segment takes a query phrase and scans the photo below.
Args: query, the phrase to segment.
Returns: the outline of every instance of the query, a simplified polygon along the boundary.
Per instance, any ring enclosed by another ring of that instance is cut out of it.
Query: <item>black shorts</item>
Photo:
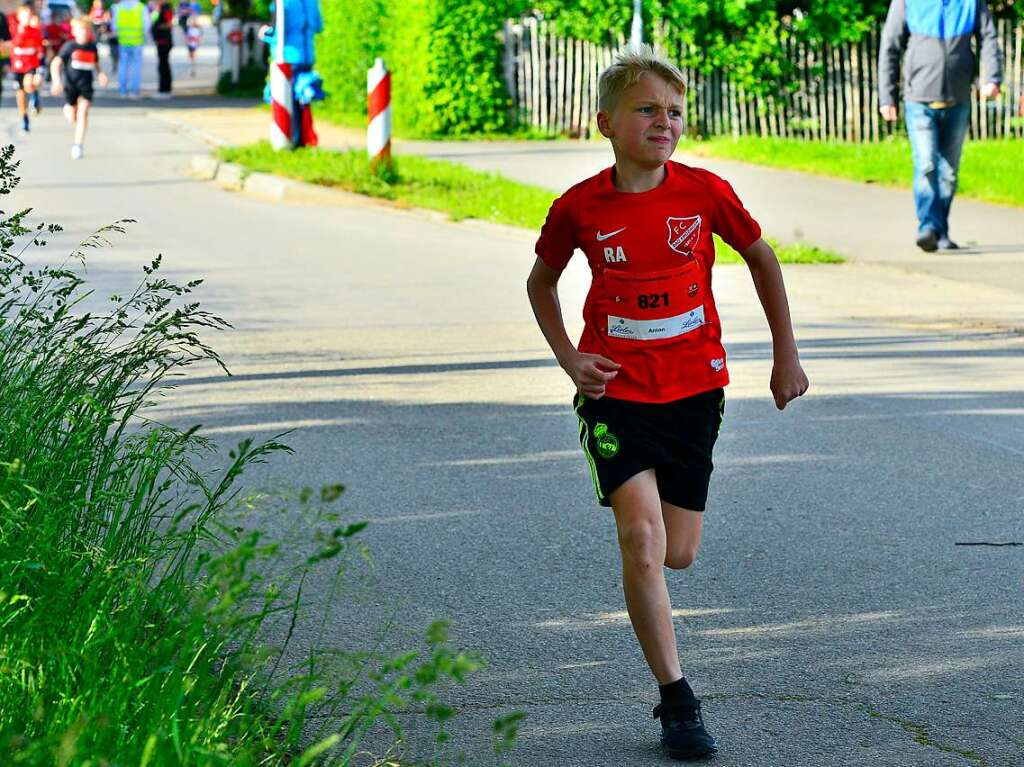
[[[628,479],[645,470],[655,469],[660,498],[669,504],[696,511],[705,510],[710,479],[713,470],[712,453],[723,420],[725,403],[724,390],[720,388],[664,404],[635,402],[604,397],[596,400],[578,394],[573,402],[579,419],[581,444],[588,462],[599,503],[603,506],[611,506],[609,495]]]
[[[21,73],[12,73],[15,85],[15,90],[24,90],[24,81],[26,77],[32,77],[37,73],[33,72],[23,72]]]
[[[94,93],[92,85],[86,86],[76,86],[66,83],[64,85],[64,94],[66,103],[72,106],[76,105],[79,98],[84,98],[90,101],[93,100]]]

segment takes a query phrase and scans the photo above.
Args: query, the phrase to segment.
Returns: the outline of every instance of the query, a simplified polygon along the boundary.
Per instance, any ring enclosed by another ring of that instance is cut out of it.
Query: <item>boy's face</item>
[[[33,14],[32,10],[26,6],[22,6],[17,9],[16,18],[19,24],[23,26],[27,24],[31,18]]]
[[[617,159],[627,160],[643,168],[653,170],[665,164],[674,152],[682,131],[683,97],[673,86],[656,74],[644,72],[637,83],[622,94],[615,108],[609,112],[599,112],[597,116],[598,126],[602,134],[611,140]]]
[[[72,31],[73,37],[76,43],[83,44],[89,41],[90,37],[88,28],[82,25],[74,24],[76,25],[72,25]]]

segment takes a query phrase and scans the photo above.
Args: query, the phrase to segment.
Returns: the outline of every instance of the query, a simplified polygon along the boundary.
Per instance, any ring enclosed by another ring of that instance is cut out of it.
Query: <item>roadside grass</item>
[[[506,179],[498,174],[478,171],[453,163],[407,155],[395,158],[392,174],[375,173],[370,170],[365,152],[303,149],[292,152],[277,152],[265,141],[243,146],[219,148],[216,155],[223,161],[237,163],[252,172],[264,172],[389,200],[411,206],[446,212],[454,220],[470,218],[524,228],[539,232],[552,202],[558,195],[547,189]],[[841,256],[807,244],[782,245],[772,242],[782,263],[841,263]],[[716,258],[724,263],[737,263],[742,260],[734,251],[716,238]]]
[[[0,765],[348,765],[369,729],[380,722],[401,734],[394,712],[418,710],[443,745],[454,712],[439,696],[448,683],[463,681],[483,661],[449,646],[445,622],[427,628],[424,646],[395,655],[379,651],[372,637],[349,637],[360,649],[296,651],[289,646],[297,624],[322,636],[343,602],[337,593],[354,560],[368,555],[356,537],[365,526],[339,510],[342,485],[275,493],[245,491],[238,482],[248,467],[291,450],[276,437],[261,443],[242,440],[219,468],[215,445],[193,428],[182,431],[150,420],[144,412],[190,364],[224,365],[198,334],[230,327],[192,299],[201,279],[180,286],[160,276],[160,258],[143,268],[143,280],[130,295],[112,296],[106,309],[83,311],[91,293],[73,262],[85,267],[85,249],[107,246],[129,221],[106,226],[57,266],[27,264],[59,226],[27,223],[29,211],[0,215],[0,540]],[[254,524],[255,513],[294,521],[295,540],[266,538]],[[0,151],[0,195],[9,195],[17,184],[12,146]],[[496,750],[512,746],[520,711],[495,720]],[[313,578],[330,589],[314,618],[303,588]]]
[[[895,137],[876,143],[819,142],[772,138],[741,137],[737,139],[724,137],[698,141],[688,141],[680,144],[680,150],[692,154],[848,179],[861,182],[911,189],[912,161],[909,141],[902,137]],[[958,184],[958,195],[982,201],[1024,207],[1024,188],[1019,181],[1019,169],[1024,163],[1024,143],[1017,139],[1003,140],[969,141],[964,144]]]
[[[369,169],[366,152],[360,151],[340,152],[313,148],[287,152],[276,152],[265,140],[248,146],[220,148],[217,153],[222,160],[238,163],[253,171],[273,173],[320,185],[335,187],[412,206],[447,212],[453,220],[474,218],[501,224],[530,228],[539,227],[554,196],[550,191],[509,180],[494,173],[479,172],[453,163],[406,155],[395,159],[393,175],[375,174]]]

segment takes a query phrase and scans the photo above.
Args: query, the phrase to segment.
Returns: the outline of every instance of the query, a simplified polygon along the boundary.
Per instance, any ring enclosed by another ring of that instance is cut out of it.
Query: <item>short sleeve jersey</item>
[[[43,39],[41,30],[35,26],[24,26],[17,29],[13,35],[11,62],[11,70],[16,73],[22,74],[34,71],[41,65],[43,54]]]
[[[63,61],[63,77],[66,85],[77,90],[91,90],[93,86],[93,78],[98,69],[98,51],[95,42],[80,44],[72,40],[65,43],[58,54]]]
[[[552,204],[535,249],[538,256],[554,271],[562,271],[578,248],[585,254],[593,277],[584,308],[584,328],[578,351],[604,355],[623,366],[606,387],[607,397],[650,403],[669,402],[727,385],[728,378],[721,338],[721,325],[711,289],[711,269],[715,258],[713,234],[717,234],[728,244],[741,253],[761,237],[760,227],[741,203],[730,185],[712,172],[670,161],[666,165],[666,177],[658,187],[643,193],[621,193],[614,186],[611,167],[569,189]],[[703,323],[697,344],[692,336],[657,344],[614,342],[604,330],[610,318],[601,315],[597,299],[604,287],[606,272],[651,273],[674,269],[693,258],[700,265]]]

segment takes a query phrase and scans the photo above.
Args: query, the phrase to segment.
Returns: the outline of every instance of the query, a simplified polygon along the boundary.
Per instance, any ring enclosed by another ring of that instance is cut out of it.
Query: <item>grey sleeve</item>
[[[909,31],[906,24],[904,0],[891,0],[885,23],[882,31],[879,50],[878,70],[879,106],[895,106],[899,99],[899,75],[900,61],[909,35]]]
[[[977,26],[975,31],[978,39],[985,77],[985,82],[1001,84],[1003,79],[1003,52],[999,44],[996,26],[986,0],[978,0],[977,13]]]

